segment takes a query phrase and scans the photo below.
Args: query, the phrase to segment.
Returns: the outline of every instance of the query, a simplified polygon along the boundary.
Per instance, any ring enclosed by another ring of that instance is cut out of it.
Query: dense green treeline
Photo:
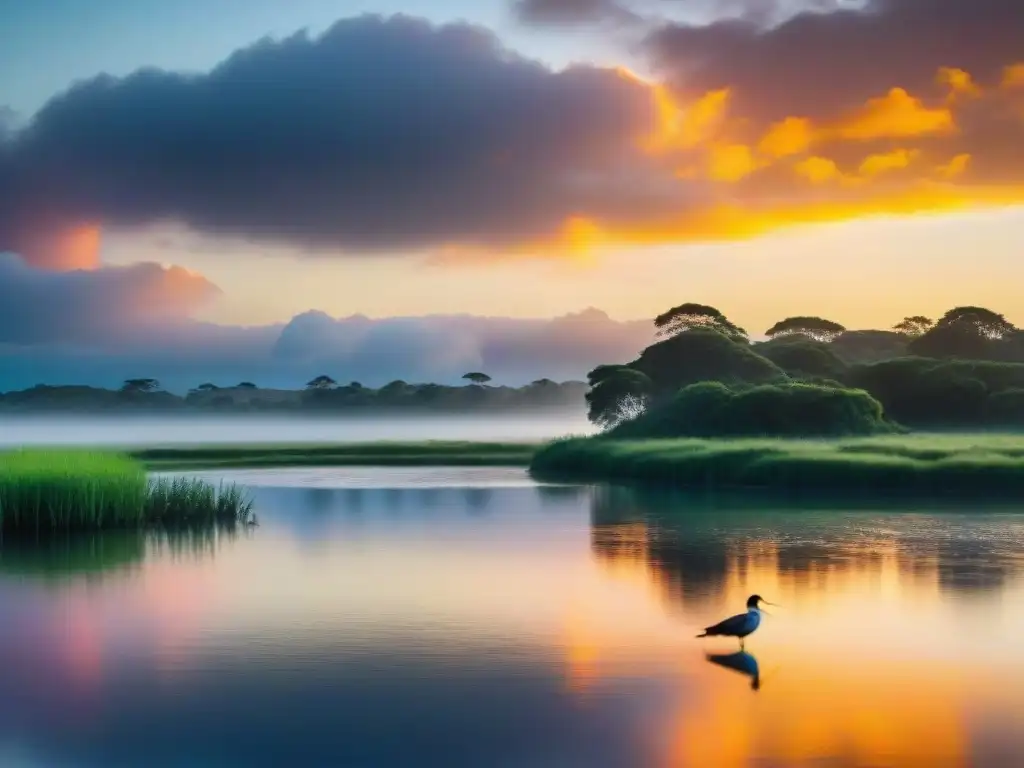
[[[921,316],[907,317],[891,330],[850,331],[830,320],[805,316],[786,318],[765,331],[766,341],[754,341],[715,307],[685,303],[655,318],[661,338],[628,364],[601,365],[589,373],[586,398],[592,422],[611,429],[611,437],[834,436],[880,433],[901,429],[1008,429],[1024,427],[1024,334],[997,312],[978,307],[955,307],[936,322]]]

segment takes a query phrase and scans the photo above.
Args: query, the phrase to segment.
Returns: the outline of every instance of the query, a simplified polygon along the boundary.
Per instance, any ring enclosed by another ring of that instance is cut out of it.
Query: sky
[[[192,0],[47,0],[35,3],[0,2],[0,313],[0,388],[78,381],[111,385],[126,377],[156,375],[177,390],[219,376],[290,387],[319,372],[379,384],[390,378],[457,380],[464,367],[487,367],[514,384],[543,376],[580,378],[592,364],[629,360],[651,339],[650,317],[686,300],[712,304],[755,333],[787,315],[821,314],[853,328],[889,327],[907,314],[938,315],[954,305],[981,304],[1024,323],[1019,291],[1024,267],[1024,9],[1016,0],[226,0],[214,4]]]

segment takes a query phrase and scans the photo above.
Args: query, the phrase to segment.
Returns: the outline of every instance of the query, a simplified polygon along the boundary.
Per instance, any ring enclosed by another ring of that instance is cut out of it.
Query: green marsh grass
[[[236,486],[215,487],[201,481],[180,478],[149,480],[144,463],[122,454],[73,450],[19,450],[0,454],[0,528],[5,534],[70,530],[94,530],[156,526],[184,526],[209,523],[244,523],[250,521],[252,513],[251,503]]]
[[[981,498],[988,496],[1024,496],[1024,436],[957,435],[953,436],[916,435],[832,440],[739,439],[673,439],[621,440],[599,437],[555,442],[537,452],[530,470],[539,479],[657,483],[697,489],[757,489],[791,494],[833,492],[863,496],[890,493],[923,495],[966,494]]]

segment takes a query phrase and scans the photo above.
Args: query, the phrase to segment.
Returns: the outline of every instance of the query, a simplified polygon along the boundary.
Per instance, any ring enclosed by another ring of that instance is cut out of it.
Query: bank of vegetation
[[[20,450],[0,453],[0,530],[4,535],[37,534],[66,531],[153,528],[182,528],[212,525],[244,525],[253,521],[252,503],[236,485],[216,486],[199,480],[176,477],[151,479],[143,463],[126,455],[83,451]]]
[[[534,474],[578,479],[659,481],[706,488],[749,487],[794,490],[848,489],[855,491],[903,490],[917,492],[1024,492],[1024,437],[935,437],[936,432],[1013,432],[1024,427],[1024,335],[1000,314],[982,307],[956,307],[936,321],[920,316],[907,317],[891,330],[851,331],[823,317],[795,316],[774,324],[757,343],[715,307],[684,303],[654,320],[662,337],[629,363],[601,365],[589,373],[586,398],[590,419],[605,430],[597,437],[555,442],[539,451],[531,464]],[[879,442],[850,442],[849,439],[888,435]],[[912,432],[931,433],[920,438],[897,437]]]

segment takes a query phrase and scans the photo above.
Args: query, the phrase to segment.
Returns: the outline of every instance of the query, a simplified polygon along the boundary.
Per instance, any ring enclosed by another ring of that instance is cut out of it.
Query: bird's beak
[[[767,605],[775,607],[782,607],[764,600],[760,601],[762,605]],[[771,615],[769,612],[765,611],[762,612],[767,613]]]

